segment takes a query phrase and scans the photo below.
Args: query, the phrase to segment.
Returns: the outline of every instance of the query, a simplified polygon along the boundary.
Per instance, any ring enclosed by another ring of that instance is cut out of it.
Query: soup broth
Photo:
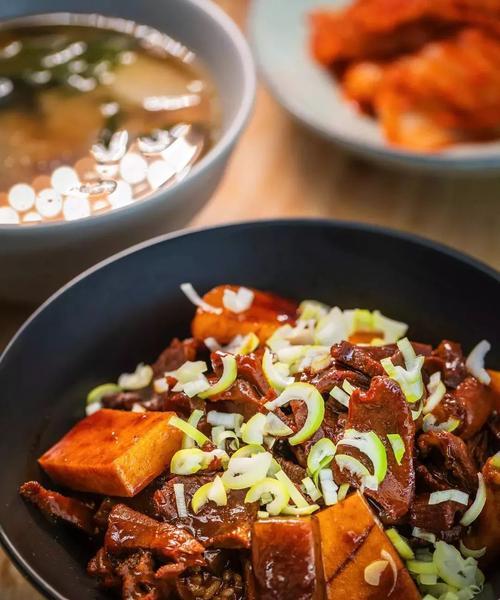
[[[97,16],[47,15],[13,22],[0,30],[0,223],[29,224],[82,218],[121,207],[146,198],[156,190],[173,184],[186,176],[191,168],[210,148],[218,136],[220,119],[219,103],[214,86],[193,52],[159,31],[128,21]]]

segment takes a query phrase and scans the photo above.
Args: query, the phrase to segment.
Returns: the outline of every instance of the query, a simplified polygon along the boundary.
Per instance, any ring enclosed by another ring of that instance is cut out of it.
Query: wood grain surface
[[[347,155],[291,121],[261,85],[258,92],[254,115],[235,153],[222,183],[211,201],[192,223],[196,226],[207,225],[238,220],[296,216],[326,217],[379,224],[419,234],[455,247],[500,269],[500,176],[484,179],[473,177],[450,178],[413,174],[380,168]],[[4,553],[0,549],[0,600],[38,600],[42,597],[19,575]],[[26,308],[0,305],[0,347],[1,349],[30,312]],[[243,26],[248,0],[218,0],[220,4]]]

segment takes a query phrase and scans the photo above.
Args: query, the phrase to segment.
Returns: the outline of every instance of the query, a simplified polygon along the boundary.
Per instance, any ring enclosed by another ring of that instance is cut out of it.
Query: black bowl
[[[448,248],[407,235],[356,224],[305,220],[246,223],[163,237],[107,260],[70,283],[46,303],[23,326],[0,359],[0,421],[2,429],[0,443],[1,541],[22,572],[49,598],[77,600],[106,598],[86,575],[84,567],[91,551],[78,536],[63,527],[54,527],[18,497],[18,485],[29,479],[42,477],[35,459],[83,415],[83,399],[88,389],[103,381],[116,379],[117,375],[144,360],[152,360],[174,335],[187,335],[193,308],[178,288],[180,283],[190,281],[201,293],[217,284],[229,282],[271,290],[295,299],[313,298],[344,307],[380,308],[387,315],[411,323],[410,334],[413,339],[436,342],[443,338],[460,340],[466,350],[485,337],[494,346],[488,358],[491,366],[500,366],[499,312],[500,300],[500,275],[489,268]]]

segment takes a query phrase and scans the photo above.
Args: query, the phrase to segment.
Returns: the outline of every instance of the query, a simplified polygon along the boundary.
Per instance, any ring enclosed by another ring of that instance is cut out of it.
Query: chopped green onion
[[[237,457],[233,454],[227,466],[227,469],[222,476],[223,484],[229,489],[238,490],[252,487],[255,484],[264,479],[267,475],[273,459],[272,455],[265,451],[255,454],[250,457]]]
[[[208,380],[203,376],[199,378],[199,379],[185,383],[182,387],[182,391],[189,397],[192,398],[207,390],[209,386]]]
[[[397,464],[401,466],[402,459],[405,453],[405,449],[404,442],[400,434],[387,434],[387,437],[391,445]]]
[[[173,486],[176,503],[177,511],[179,518],[184,518],[188,516],[185,498],[184,491],[184,484],[180,483],[175,483]]]
[[[341,404],[347,408],[349,407],[349,404],[350,398],[349,394],[337,386],[334,386],[332,390],[331,390],[329,394],[336,400]]]
[[[126,390],[138,390],[147,387],[151,382],[153,378],[153,370],[149,365],[141,364],[137,365],[135,372],[130,374],[128,373],[121,374],[118,380],[118,386]]]
[[[397,342],[397,346],[403,356],[403,358],[405,363],[406,369],[410,370],[414,367],[417,362],[417,357],[414,349],[411,343],[407,337],[405,337]]]
[[[321,493],[314,483],[311,478],[307,477],[302,480],[302,483],[306,492],[314,503],[316,501],[323,495]]]
[[[383,343],[388,344],[395,343],[406,335],[409,326],[405,323],[394,320],[384,316],[377,310],[372,312],[373,318],[373,327],[374,331],[380,331],[384,333]]]
[[[417,576],[418,580],[419,583],[423,585],[433,585],[437,583],[438,578],[437,574],[421,574]]]
[[[242,458],[251,457],[261,453],[267,453],[267,450],[263,446],[254,444],[253,444],[243,446],[236,451],[232,454],[231,458]],[[271,465],[268,471],[268,475],[274,475],[277,471],[281,470],[281,467],[274,457],[273,457],[271,461]]]
[[[230,445],[230,447],[236,447],[232,449],[236,449],[239,448],[239,439],[235,432],[231,430],[225,430],[223,426],[216,426],[212,428],[212,440],[217,446],[219,448],[223,450],[225,449],[226,441],[229,439],[233,440]]]
[[[380,583],[380,579],[383,572],[389,564],[387,560],[377,560],[370,563],[364,570],[364,578],[365,582],[372,586],[378,586]]]
[[[351,335],[359,331],[372,332],[379,332],[383,334],[383,338],[374,339],[371,343],[384,344],[395,343],[406,334],[408,328],[407,324],[390,319],[381,314],[378,310],[372,312],[365,309],[356,309],[354,310],[345,310],[343,315],[348,328],[348,334]]]
[[[464,526],[468,526],[477,519],[484,507],[486,500],[486,486],[482,474],[478,472],[478,489],[474,500],[472,504],[464,514],[460,520],[460,524]]]
[[[350,396],[356,389],[356,388],[346,379],[345,378],[342,384],[342,389]]]
[[[273,363],[273,354],[267,347],[263,354],[262,365],[263,372],[270,386],[277,391],[281,391],[294,382],[294,378],[289,376],[289,367],[284,363]]]
[[[412,417],[413,421],[415,421],[419,418],[422,413],[423,409],[423,404],[421,401],[417,410],[411,410]]]
[[[390,528],[385,532],[387,536],[390,540],[398,552],[401,557],[406,560],[410,560],[415,558],[415,554],[404,537],[400,535],[398,531],[394,528]]]
[[[222,356],[223,371],[220,379],[206,390],[198,394],[199,397],[203,399],[210,398],[225,391],[227,389],[233,384],[237,377],[237,365],[236,360],[233,355],[229,355]]]
[[[238,345],[234,345],[230,350],[227,346],[224,351],[235,353],[237,355],[245,355],[249,354],[255,350],[259,345],[260,341],[256,334],[251,332],[238,341]]]
[[[282,326],[275,330],[273,334],[267,339],[266,344],[273,352],[277,352],[282,349],[291,346],[289,339],[293,335],[294,331],[291,325],[287,324]]]
[[[238,413],[225,413],[212,410],[207,413],[207,422],[212,425],[217,426],[223,426],[226,428],[231,429],[236,431],[241,425],[243,421],[243,416]]]
[[[241,426],[241,436],[243,441],[248,444],[262,445],[264,440],[265,427],[266,423],[266,416],[261,413],[257,413],[249,419],[249,421]]]
[[[224,353],[229,353],[235,355],[247,355],[254,351],[259,346],[260,341],[256,334],[251,332],[244,336],[239,334],[237,334],[226,346],[221,346],[217,340],[213,337],[208,337],[203,340],[206,347],[212,352],[222,351]]]
[[[424,415],[433,411],[439,404],[444,397],[446,393],[446,388],[444,384],[441,380],[441,374],[438,370],[438,372],[432,374],[427,388],[430,394],[427,399],[423,408]]]
[[[203,485],[195,492],[192,498],[191,503],[194,512],[196,515],[207,502],[212,501],[218,506],[223,506],[227,505],[227,494],[221,479],[218,475],[214,480]]]
[[[253,444],[243,446],[236,451],[232,454],[232,458],[238,458],[251,457],[257,454],[267,452],[265,448],[261,445]]]
[[[341,471],[346,470],[350,471],[354,475],[358,477],[363,487],[374,490],[378,490],[378,483],[376,479],[360,461],[349,455],[341,455],[337,454],[335,457],[335,461],[340,469]]]
[[[344,310],[344,316],[348,321],[350,325],[349,328],[349,334],[354,333],[360,331],[374,331],[373,322],[373,316],[372,312],[366,309],[358,309],[360,308],[352,310]]]
[[[278,350],[276,352],[279,362],[286,364],[291,375],[298,373],[309,367],[312,371],[317,371],[329,365],[331,361],[330,348],[325,346],[307,345],[292,345]]]
[[[459,590],[466,587],[477,584],[477,562],[472,558],[463,559],[459,551],[453,546],[442,541],[438,541],[436,544],[432,563],[436,568],[439,575],[443,581]]]
[[[94,403],[101,402],[101,401],[105,395],[117,393],[122,391],[122,389],[119,385],[112,383],[107,383],[96,386],[88,393],[86,401],[87,405],[93,404]]]
[[[176,416],[173,416],[169,418],[168,424],[180,430],[187,436],[191,438],[201,447],[206,443],[210,441],[208,437],[206,436],[192,425]]]
[[[344,483],[340,485],[338,492],[338,501],[340,502],[345,499],[349,490],[350,486],[348,483]]]
[[[417,560],[418,560],[426,562],[432,562],[433,560],[433,553],[427,548],[418,547],[415,549],[415,553]]]
[[[468,505],[469,495],[462,491],[454,489],[448,489],[450,490],[437,491],[430,494],[428,504],[431,505],[442,503],[448,501],[453,501],[464,505]]]
[[[189,449],[182,449],[176,452],[171,459],[170,470],[172,474],[187,475],[194,474],[202,469],[207,467],[209,463],[208,459],[210,454],[203,451],[197,448],[191,448]],[[210,456],[210,461],[212,460],[212,456]]]
[[[302,348],[302,351],[295,361],[290,364],[290,372],[293,374],[303,371],[308,368],[312,373],[316,373],[329,366],[332,360],[330,352],[330,347],[317,345],[307,345],[303,346],[293,346],[289,349]],[[286,353],[287,349],[283,349],[280,354]]]
[[[452,432],[460,426],[461,422],[459,419],[450,418],[446,421],[436,425],[436,419],[434,415],[430,413],[424,416],[422,427],[424,432],[433,431],[445,431]]]
[[[485,385],[489,385],[491,381],[491,378],[484,366],[485,357],[491,348],[491,344],[486,340],[481,340],[473,349],[466,360],[466,367],[468,371],[482,383]]]
[[[199,295],[196,291],[191,283],[184,283],[179,286],[181,290],[194,305],[206,312],[219,315],[223,313],[222,308],[214,307],[204,301]]]
[[[290,385],[274,400],[266,403],[265,407],[271,411],[288,403],[292,400],[301,400],[307,405],[307,417],[303,427],[288,440],[291,445],[297,445],[309,439],[320,427],[324,417],[325,408],[323,399],[316,387],[310,384],[301,382],[297,382]]]
[[[209,382],[203,374],[208,368],[204,361],[187,361],[175,371],[166,372],[164,376],[176,378],[177,382],[173,388],[173,392],[183,392],[190,397],[192,397],[209,388]]]
[[[203,340],[203,341],[205,345],[210,351],[211,352],[216,352],[223,349],[223,348],[219,343],[214,337],[208,337]]]
[[[158,394],[162,394],[168,392],[169,390],[169,385],[167,382],[165,377],[161,377],[159,378],[154,380],[153,382],[153,386],[154,392]]]
[[[309,474],[313,475],[320,470],[327,467],[332,461],[336,451],[336,446],[329,438],[321,438],[311,448],[307,458],[307,467]]]
[[[338,497],[337,493],[338,487],[333,479],[333,475],[331,469],[321,469],[319,472],[319,479],[322,493],[324,500],[326,506],[335,505],[338,501]]]
[[[186,361],[177,369],[173,371],[166,372],[165,374],[166,376],[175,378],[179,383],[184,383],[192,381],[196,379],[208,370],[207,364],[203,361]],[[181,391],[179,390],[173,390],[176,391]]]
[[[271,515],[278,515],[285,507],[288,503],[290,496],[286,485],[282,482],[278,480],[270,478],[266,478],[255,484],[250,488],[245,497],[245,503],[260,501],[261,504],[264,503],[264,495],[270,494],[273,499],[266,502],[266,511]]]
[[[308,348],[314,347],[313,346],[301,345],[292,345],[280,349],[276,351],[276,354],[279,362],[283,363],[289,366],[291,371],[294,370],[295,365],[303,358]],[[298,366],[295,370],[298,371]]]
[[[270,435],[265,435],[264,438],[264,444],[267,449],[270,450],[272,449],[274,445],[277,440],[278,439]]]
[[[299,491],[294,484],[284,472],[285,471],[281,470],[276,472],[274,476],[276,479],[284,484],[288,492],[291,499],[298,508],[302,508],[308,506],[308,503]]]
[[[298,310],[298,313],[301,319],[305,321],[313,320],[318,321],[322,318],[328,314],[329,308],[328,306],[320,302],[313,300],[305,300],[300,303]]]
[[[421,574],[428,575],[437,575],[438,571],[436,565],[432,562],[427,562],[415,560],[411,559],[406,562],[406,566],[409,571],[416,574],[421,575]]]
[[[226,288],[223,293],[223,297],[222,301],[225,308],[234,313],[239,314],[248,310],[252,305],[254,298],[254,291],[244,287],[239,287],[237,291]]]
[[[465,545],[461,539],[459,545],[461,554],[466,557],[471,557],[476,559],[480,558],[486,554],[487,548],[486,546],[482,548],[478,549],[471,549],[465,546]]]
[[[372,463],[374,468],[374,476],[378,483],[382,482],[386,475],[387,471],[387,454],[384,445],[376,433],[372,431],[368,432],[360,432],[353,429],[345,430],[345,437],[338,442],[337,446],[342,445],[346,445],[354,447],[358,449],[368,457]]]
[[[193,411],[188,419],[187,424],[197,431],[199,433],[197,429],[198,424],[204,414],[203,411],[197,409]],[[182,443],[182,448],[190,448],[194,447],[196,440],[189,434],[183,429],[184,433]],[[204,439],[202,438],[196,434],[196,435],[200,440]],[[206,442],[204,441],[202,442],[201,446]],[[192,430],[188,430],[192,433]]]
[[[330,310],[330,312],[319,320],[316,326],[314,340],[316,344],[331,346],[348,338],[348,327],[342,311],[339,307],[335,307]]]
[[[412,345],[407,338],[397,341],[398,347],[402,354],[405,361],[406,369],[400,366],[395,366],[392,362],[390,358],[385,358],[380,361],[388,376],[399,384],[406,398],[409,403],[414,403],[421,399],[424,392],[424,387],[421,372],[425,357],[416,355]]]
[[[418,527],[414,527],[412,531],[412,536],[429,542],[433,545],[436,541],[436,535],[432,533],[426,531]]]
[[[274,413],[270,412],[266,414],[265,433],[268,435],[279,437],[289,436],[289,435],[293,434],[293,430],[280,419],[274,414]]]
[[[91,404],[87,404],[85,410],[85,412],[86,416],[90,416],[103,408],[101,402],[92,402]]]
[[[384,336],[378,341],[382,344],[395,343],[406,334],[408,328],[407,324],[390,319],[381,314],[378,310],[372,312],[366,309],[342,310],[335,306],[327,313],[327,306],[320,311],[311,310],[309,314],[317,322],[315,336],[315,342],[319,344],[330,345],[346,339],[351,335],[359,331],[380,332]]]

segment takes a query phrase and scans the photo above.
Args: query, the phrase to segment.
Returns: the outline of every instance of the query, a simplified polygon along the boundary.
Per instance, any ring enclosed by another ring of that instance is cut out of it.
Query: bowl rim
[[[467,174],[484,173],[492,176],[500,171],[500,153],[499,149],[479,155],[470,156],[436,152],[419,152],[408,150],[402,147],[392,146],[386,141],[380,147],[370,141],[354,140],[348,135],[338,132],[334,127],[328,126],[309,111],[303,109],[301,105],[297,103],[280,87],[266,61],[257,42],[257,29],[259,21],[258,17],[261,5],[266,5],[266,0],[254,0],[250,7],[247,27],[250,46],[253,52],[258,72],[270,92],[277,101],[295,121],[306,126],[318,134],[323,138],[333,142],[343,149],[372,160],[383,161],[394,166],[453,174],[457,172]],[[326,5],[318,0],[315,6],[311,5],[311,9]],[[332,79],[332,85],[336,85],[335,80]],[[483,146],[479,141],[477,147]],[[317,69],[321,69],[321,65],[317,65]]]
[[[395,241],[406,242],[435,251],[478,271],[500,284],[500,271],[473,257],[442,243],[411,233],[368,223],[335,219],[298,217],[300,218],[289,218],[231,222],[216,226],[204,226],[163,234],[119,252],[87,269],[56,291],[30,315],[16,332],[0,355],[0,366],[13,346],[18,342],[27,328],[49,305],[69,291],[82,280],[103,268],[150,247],[180,238],[188,238],[210,231],[260,229],[276,227],[297,226],[314,228],[327,226],[333,231],[342,229],[388,237]],[[0,522],[0,545],[21,574],[43,595],[51,600],[71,600],[56,591],[17,550],[12,540],[8,537]]]
[[[232,51],[239,60],[243,83],[239,105],[234,116],[221,136],[203,158],[193,166],[186,178],[166,188],[157,190],[142,200],[104,213],[70,221],[61,220],[27,226],[20,224],[0,224],[0,234],[11,234],[22,236],[42,235],[62,229],[66,232],[73,230],[95,226],[104,226],[118,216],[126,216],[130,219],[144,207],[153,209],[156,204],[166,201],[172,201],[177,191],[182,191],[194,178],[210,169],[236,142],[250,119],[255,102],[257,85],[257,78],[255,65],[250,47],[241,30],[228,14],[211,0],[183,0],[183,2],[189,4],[196,10],[204,14],[215,23],[224,34],[232,47]],[[39,13],[26,13],[6,20],[13,21],[19,18],[35,16]],[[61,11],[54,11],[45,14],[56,14]]]

